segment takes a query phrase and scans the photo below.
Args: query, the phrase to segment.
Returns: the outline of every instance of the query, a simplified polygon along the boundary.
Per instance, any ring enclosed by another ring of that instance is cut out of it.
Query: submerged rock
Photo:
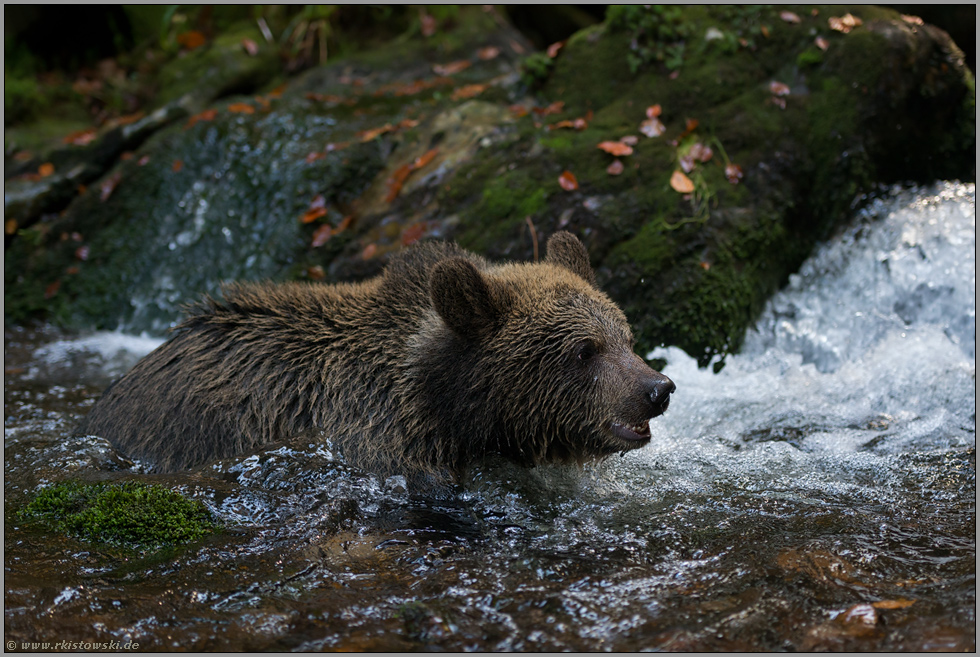
[[[960,51],[943,31],[883,8],[856,8],[845,22],[841,10],[801,9],[788,21],[773,7],[632,7],[611,10],[605,23],[580,31],[554,52],[533,54],[515,30],[480,9],[462,11],[457,26],[430,39],[405,38],[363,54],[310,70],[273,92],[200,104],[189,121],[162,128],[128,161],[119,163],[59,216],[36,224],[7,251],[7,321],[42,313],[66,325],[161,333],[178,318],[180,305],[230,279],[349,280],[377,273],[390,254],[419,239],[455,239],[464,247],[494,258],[532,259],[547,235],[562,228],[578,233],[589,247],[600,285],[626,310],[644,349],[660,344],[681,346],[703,365],[740,348],[746,327],[814,245],[851,213],[854,201],[883,183],[975,177],[974,86]]]

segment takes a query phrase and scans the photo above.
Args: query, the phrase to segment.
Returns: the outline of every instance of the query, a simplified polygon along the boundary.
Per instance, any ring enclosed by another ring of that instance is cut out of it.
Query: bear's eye
[[[576,350],[576,357],[579,362],[588,362],[597,355],[598,351],[596,345],[591,342],[584,342],[578,346]]]

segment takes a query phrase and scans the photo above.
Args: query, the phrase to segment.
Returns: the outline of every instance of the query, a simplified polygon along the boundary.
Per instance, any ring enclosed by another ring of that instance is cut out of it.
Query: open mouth
[[[611,431],[613,435],[623,440],[630,442],[644,442],[650,439],[651,435],[650,431],[649,422],[639,425],[629,425],[617,422],[611,423]]]

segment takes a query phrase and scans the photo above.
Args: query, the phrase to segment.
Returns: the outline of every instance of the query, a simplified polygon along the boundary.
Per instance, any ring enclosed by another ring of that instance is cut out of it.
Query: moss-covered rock
[[[22,519],[83,540],[140,549],[179,545],[202,538],[216,531],[217,525],[203,504],[196,500],[189,499],[165,487],[132,481],[90,484],[68,481],[41,488],[36,495],[19,513]]]

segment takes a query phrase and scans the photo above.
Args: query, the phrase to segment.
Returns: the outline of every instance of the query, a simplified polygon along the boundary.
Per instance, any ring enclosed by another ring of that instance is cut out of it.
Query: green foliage
[[[5,75],[4,92],[4,121],[5,125],[18,121],[24,121],[34,118],[47,104],[35,79],[31,78],[22,78]]]
[[[166,487],[135,482],[85,484],[78,482],[70,481],[55,484],[40,490],[37,495],[20,513],[23,519],[35,522],[84,540],[136,548],[154,548],[180,544],[195,540],[214,532],[217,528],[208,511],[200,501],[188,499]]]
[[[669,70],[677,70],[683,62],[685,50],[685,41],[690,35],[690,27],[683,19],[682,9],[676,6],[654,5],[612,5],[607,12],[607,23],[612,30],[623,31],[630,33],[630,51],[626,58],[631,72],[635,73],[641,68],[655,61],[662,62]]]
[[[544,52],[536,52],[524,59],[520,65],[522,83],[531,88],[538,88],[546,81],[554,65],[554,60]]]

